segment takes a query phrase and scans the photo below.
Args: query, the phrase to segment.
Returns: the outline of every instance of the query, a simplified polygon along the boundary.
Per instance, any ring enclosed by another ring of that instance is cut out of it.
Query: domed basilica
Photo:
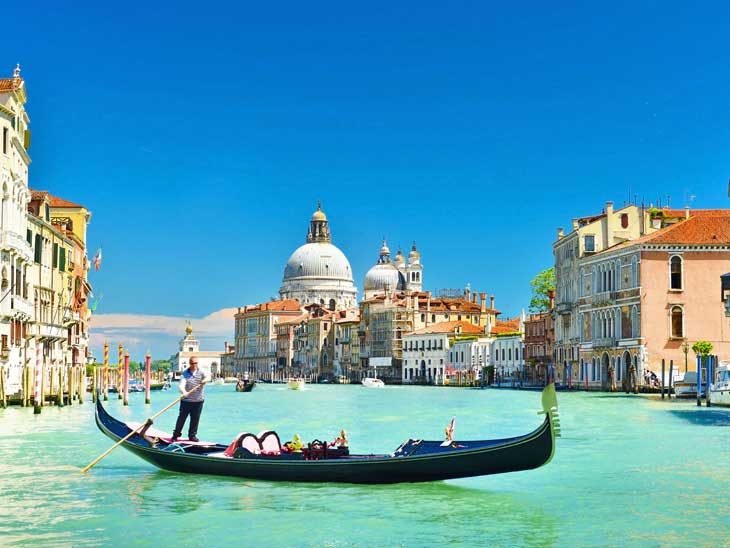
[[[389,248],[387,242],[383,240],[378,259],[376,263],[367,273],[364,280],[364,298],[367,300],[379,294],[395,291],[422,291],[422,278],[423,268],[420,261],[420,255],[414,243],[408,257],[407,263],[400,249],[396,255],[395,260],[391,261]]]
[[[285,268],[283,284],[279,292],[282,299],[297,299],[302,305],[319,304],[331,310],[338,310],[357,307],[357,290],[354,284],[351,266],[348,260],[341,250],[331,243],[331,234],[327,218],[319,203],[317,209],[312,215],[306,243],[294,251],[290,257]]]

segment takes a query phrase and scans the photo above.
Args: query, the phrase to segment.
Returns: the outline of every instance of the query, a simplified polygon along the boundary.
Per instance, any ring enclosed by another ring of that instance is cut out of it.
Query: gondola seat
[[[258,440],[261,446],[261,453],[267,455],[279,455],[282,451],[281,441],[278,435],[275,431],[261,431],[257,437]]]
[[[233,457],[238,457],[252,454],[257,455],[261,453],[262,449],[261,445],[258,439],[254,434],[248,432],[244,432],[237,435],[233,442],[227,448],[224,453],[226,456]]]

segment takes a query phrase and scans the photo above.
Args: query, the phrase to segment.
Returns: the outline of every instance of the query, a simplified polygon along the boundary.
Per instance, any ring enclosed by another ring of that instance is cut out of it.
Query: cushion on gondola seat
[[[275,431],[261,431],[257,437],[258,440],[261,446],[261,453],[268,455],[279,455],[282,450],[280,439],[278,435]]]
[[[254,454],[259,454],[262,449],[261,445],[257,437],[253,434],[248,432],[244,432],[238,434],[233,441],[224,452],[225,456],[233,457],[238,449],[243,449],[249,453]]]

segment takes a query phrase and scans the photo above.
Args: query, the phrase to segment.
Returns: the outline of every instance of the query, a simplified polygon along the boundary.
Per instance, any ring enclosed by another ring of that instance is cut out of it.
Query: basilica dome
[[[295,250],[289,258],[284,271],[283,285],[280,290],[281,297],[287,299],[297,299],[302,305],[319,304],[332,310],[350,308],[356,306],[357,291],[355,287],[350,263],[342,251],[331,243],[331,235],[327,217],[319,205],[311,218],[306,243]]]
[[[364,288],[366,299],[378,293],[382,293],[387,290],[403,290],[406,286],[406,281],[404,276],[400,270],[390,261],[390,251],[384,239],[380,252],[378,260],[374,266],[367,272],[364,281]]]

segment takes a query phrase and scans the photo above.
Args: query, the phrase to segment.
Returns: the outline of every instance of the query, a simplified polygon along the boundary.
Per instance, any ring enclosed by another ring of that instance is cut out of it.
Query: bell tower
[[[318,202],[316,210],[311,217],[309,230],[307,236],[307,243],[331,243],[331,235],[327,218],[324,212],[322,211],[320,202]]]
[[[423,273],[423,267],[420,261],[420,253],[416,247],[416,243],[414,242],[408,256],[408,261],[405,268],[406,276],[407,289],[413,291],[422,291],[423,285],[422,277]]]

